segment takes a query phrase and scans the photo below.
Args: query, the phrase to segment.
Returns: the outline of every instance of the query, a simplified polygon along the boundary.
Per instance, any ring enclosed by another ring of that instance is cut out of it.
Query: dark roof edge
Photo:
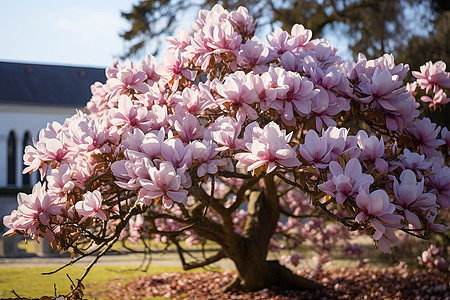
[[[5,64],[24,65],[28,65],[46,67],[46,66],[53,67],[58,67],[73,68],[75,69],[79,68],[88,69],[105,70],[106,68],[107,67],[97,66],[96,66],[74,65],[54,63],[33,62],[21,61],[11,61],[0,59],[0,64],[7,63]]]
[[[25,105],[36,106],[54,107],[63,108],[77,108],[84,109],[89,101],[88,99],[83,105],[72,104],[68,103],[56,103],[50,102],[38,103],[30,101],[21,101],[20,103],[15,100],[10,100],[0,99],[0,104],[14,105],[21,106],[27,106]]]

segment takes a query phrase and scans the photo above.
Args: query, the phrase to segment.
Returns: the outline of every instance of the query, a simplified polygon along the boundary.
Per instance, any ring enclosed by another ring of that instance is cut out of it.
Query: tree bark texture
[[[267,261],[267,257],[270,239],[276,228],[279,216],[278,198],[273,176],[267,176],[264,180],[264,187],[260,190],[251,192],[249,196],[248,207],[248,215],[243,236],[235,236],[232,238],[227,238],[225,244],[222,245],[225,255],[234,261],[238,272],[238,276],[235,282],[230,285],[229,288],[239,288],[250,291],[253,291],[274,286],[290,289],[317,289],[322,286],[311,280],[293,274],[291,270],[279,264],[279,261]]]

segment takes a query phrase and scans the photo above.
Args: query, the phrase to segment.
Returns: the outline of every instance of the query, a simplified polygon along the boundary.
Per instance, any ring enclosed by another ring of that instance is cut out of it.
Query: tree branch
[[[236,211],[244,201],[245,192],[251,188],[258,182],[260,178],[258,177],[253,177],[244,183],[239,189],[236,194],[236,201],[227,209],[229,213]]]

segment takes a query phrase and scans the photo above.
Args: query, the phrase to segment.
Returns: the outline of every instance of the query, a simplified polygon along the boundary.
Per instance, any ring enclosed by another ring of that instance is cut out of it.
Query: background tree
[[[123,39],[132,43],[124,57],[135,54],[147,44],[156,39],[160,41],[168,35],[172,35],[181,21],[185,21],[187,16],[196,12],[198,8],[210,9],[214,5],[218,3],[230,9],[236,9],[240,6],[245,5],[262,26],[273,24],[281,25],[284,30],[289,30],[295,24],[301,24],[312,31],[315,37],[322,37],[325,31],[337,36],[345,38],[354,57],[359,53],[365,53],[368,58],[378,57],[386,53],[396,54],[398,50],[407,48],[408,42],[412,36],[419,37],[426,36],[440,25],[433,25],[446,8],[445,1],[427,0],[414,1],[410,0],[395,1],[381,0],[358,0],[354,1],[340,0],[329,0],[319,1],[315,0],[265,1],[214,1],[208,0],[199,2],[189,1],[159,1],[147,0],[134,5],[131,12],[124,12],[123,16],[131,23],[131,29],[122,34]],[[444,44],[444,40],[440,40],[434,47],[439,47]],[[446,61],[444,56],[436,54],[440,59]],[[150,49],[155,52],[159,49]],[[448,44],[443,49],[448,49]]]

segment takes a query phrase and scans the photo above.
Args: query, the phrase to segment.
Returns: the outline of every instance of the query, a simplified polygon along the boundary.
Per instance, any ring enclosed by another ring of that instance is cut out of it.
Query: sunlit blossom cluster
[[[449,92],[450,86],[450,73],[446,71],[446,64],[442,61],[438,61],[434,63],[430,61],[424,65],[420,67],[420,71],[413,71],[412,74],[417,80],[414,84],[414,89],[418,86],[421,90],[425,90],[426,95],[421,96],[420,100],[424,102],[429,103],[435,106],[438,105],[442,105],[450,102]]]

